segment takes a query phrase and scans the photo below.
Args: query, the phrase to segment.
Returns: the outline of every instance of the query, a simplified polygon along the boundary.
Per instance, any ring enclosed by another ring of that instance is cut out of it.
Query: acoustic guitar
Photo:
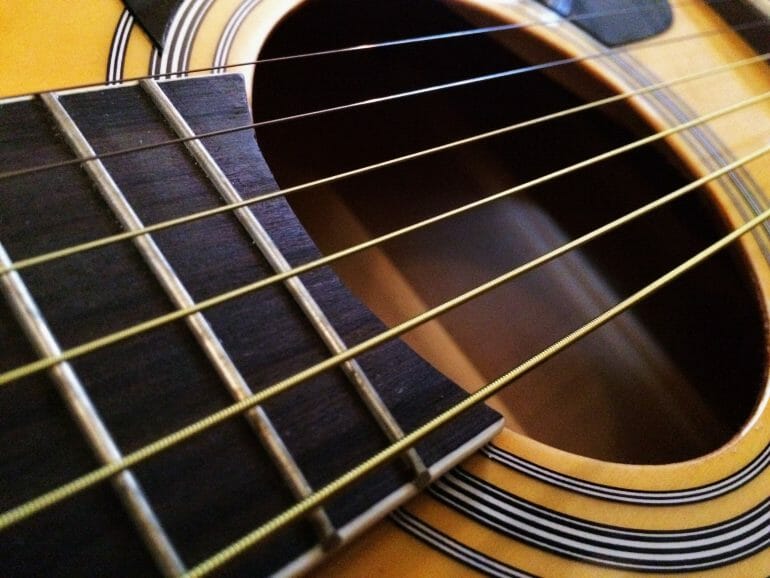
[[[0,570],[2,576],[296,575],[361,576],[770,576],[770,424],[767,381],[770,286],[770,25],[766,0],[185,0],[5,1],[0,8]]]

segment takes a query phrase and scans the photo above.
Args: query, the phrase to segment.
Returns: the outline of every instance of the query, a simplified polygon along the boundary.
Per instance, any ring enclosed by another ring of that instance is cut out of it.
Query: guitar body
[[[494,440],[420,495],[315,566],[315,573],[332,576],[448,576],[482,574],[505,576],[611,576],[638,573],[723,576],[765,576],[770,574],[770,414],[767,383],[767,310],[770,303],[770,234],[763,226],[742,238],[719,271],[738,269],[736,287],[707,294],[712,298],[724,295],[718,324],[701,317],[692,333],[714,329],[710,349],[703,349],[717,368],[719,348],[732,352],[721,379],[724,391],[709,400],[676,376],[657,385],[653,376],[671,371],[638,319],[624,317],[592,347],[598,358],[626,336],[631,344],[624,358],[629,366],[645,365],[635,377],[647,384],[617,402],[609,379],[599,376],[594,385],[581,390],[560,365],[534,382],[490,402],[506,417],[507,427]],[[160,53],[119,0],[96,2],[6,1],[0,11],[0,97],[202,68],[227,67],[244,75],[256,120],[270,117],[260,107],[274,83],[250,63],[264,50],[280,50],[270,36],[293,10],[303,8],[301,0],[192,0],[181,2],[167,28],[164,48]],[[450,1],[451,14],[477,25],[550,21],[550,26],[529,26],[514,36],[498,31],[495,46],[520,61],[537,63],[560,58],[578,58],[571,67],[546,72],[547,81],[573,98],[588,101],[752,57],[757,53],[708,6],[700,2],[673,2],[673,23],[663,32],[601,59],[589,57],[608,48],[580,28],[533,1],[515,2]],[[628,135],[658,131],[770,90],[770,70],[761,62],[633,97],[609,115]],[[446,296],[429,296],[430,274],[409,273],[446,256],[439,237],[432,252],[413,258],[407,249],[377,250],[351,258],[334,270],[386,325],[394,325]],[[673,135],[658,144],[661,170],[699,178],[766,145],[770,136],[770,103],[765,101],[714,120],[701,130]],[[479,338],[454,329],[472,324],[464,317],[406,335],[405,342],[448,377],[473,391],[503,370],[478,358],[467,344]],[[736,228],[770,204],[770,159],[763,157],[704,187],[705,212],[719,233]],[[375,236],[380,225],[341,190],[330,189],[291,205],[324,253]],[[281,186],[324,175],[326,160],[314,166],[313,150],[284,153],[278,149],[292,139],[257,127],[257,140]],[[614,294],[589,281],[565,288],[577,297],[595,291],[599,296],[586,311],[601,310]],[[458,279],[475,275],[479,256],[469,247],[457,266]],[[495,344],[484,346],[508,368],[521,361],[525,348],[499,353]],[[479,227],[505,238],[505,226],[488,213]],[[722,399],[740,399],[729,419],[712,408]],[[563,234],[535,211],[531,221],[546,228],[545,239]],[[743,324],[752,336],[751,352],[741,351]],[[553,275],[558,280],[582,265],[578,259]],[[585,360],[587,376],[594,370],[587,349],[570,362]],[[274,100],[291,91],[303,95],[308,87],[285,85]],[[621,196],[634,184],[618,181],[612,188]],[[705,274],[690,287],[709,289]],[[751,304],[731,309],[736,294]],[[570,135],[563,138],[590,141],[591,134]],[[691,315],[707,315],[709,303]],[[611,371],[632,373],[620,363]],[[672,39],[689,35],[695,39],[676,43]],[[523,90],[522,101],[539,97]],[[499,330],[486,330],[493,343]],[[519,106],[500,98],[502,107]],[[537,323],[537,312],[523,323]],[[355,100],[373,97],[364,91]],[[304,164],[293,176],[291,166]]]

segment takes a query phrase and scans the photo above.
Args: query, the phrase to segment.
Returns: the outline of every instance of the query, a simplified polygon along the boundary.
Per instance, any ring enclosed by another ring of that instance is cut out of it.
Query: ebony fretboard
[[[240,379],[254,393],[329,356],[329,348],[285,286],[277,284],[204,311],[197,331],[192,320],[182,320],[0,387],[0,509],[7,510],[99,466],[234,402],[223,381]],[[148,538],[137,526],[134,501],[143,499],[182,567],[193,566],[294,503],[297,497],[253,421],[239,417],[131,469],[125,476],[82,493],[0,533],[0,574],[150,575],[160,570]],[[75,346],[180,307],[159,278],[158,267],[165,268],[194,303],[275,274],[241,220],[230,212],[155,233],[147,240],[122,242],[6,275],[0,306],[0,372]],[[388,436],[345,371],[337,369],[325,373],[264,404],[263,413],[309,488],[320,488],[387,445]],[[81,164],[71,165],[0,180],[0,243],[11,262],[131,229]],[[224,201],[202,167],[182,144],[105,158],[103,166],[141,226],[220,206]],[[406,493],[418,470],[413,462],[400,459],[325,504],[322,512],[277,534],[227,567],[238,575],[260,575],[273,572],[321,547],[324,518],[338,534],[397,492]],[[397,340],[355,360],[400,428],[408,433],[466,395]],[[101,153],[177,138],[143,88],[132,86],[60,96],[58,101],[95,152]],[[72,143],[41,98],[0,105],[0,173],[76,157]],[[197,134],[250,123],[242,78],[228,75],[162,83],[162,89]],[[354,298],[327,267],[302,276],[303,285],[347,346],[354,345],[384,329],[378,320]],[[278,189],[249,129],[201,140],[241,197],[249,198]],[[435,475],[456,449],[481,444],[500,418],[481,406],[418,444],[416,457]],[[317,250],[285,201],[281,197],[249,208],[288,263],[294,266],[319,257]],[[232,366],[227,371],[203,345],[202,330]],[[87,420],[97,420],[104,431],[81,434]],[[40,309],[37,319],[22,311],[24,300]],[[153,250],[166,264],[150,264]],[[83,405],[93,404],[84,418]]]

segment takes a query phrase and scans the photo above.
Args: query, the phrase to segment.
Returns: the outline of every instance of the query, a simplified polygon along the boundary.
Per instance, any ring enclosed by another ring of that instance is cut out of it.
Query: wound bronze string
[[[209,574],[290,523],[301,517],[311,509],[320,505],[351,484],[398,456],[438,428],[454,419],[472,407],[484,401],[519,378],[570,346],[576,343],[667,285],[685,273],[703,262],[770,218],[770,208],[649,284],[524,362],[481,388],[464,400],[365,461],[295,505],[231,544],[187,572],[185,576],[191,578],[199,578]],[[770,147],[763,147],[763,155]]]
[[[697,72],[667,81],[654,84],[518,123],[387,160],[354,169],[265,194],[245,199],[235,203],[227,203],[215,208],[193,213],[135,229],[74,245],[16,261],[6,266],[0,266],[0,275],[13,271],[17,271],[138,237],[190,223],[279,197],[288,195],[311,188],[336,182],[341,180],[462,146],[586,111],[696,80],[713,76],[768,61],[770,57],[770,52],[728,64]],[[68,165],[106,157],[94,155],[83,160],[67,161]],[[203,138],[204,135],[198,135],[194,138]]]
[[[120,460],[104,466],[7,511],[0,515],[0,531],[52,506],[223,422],[306,380],[404,333],[452,308],[456,307],[548,261],[683,195],[768,153],[770,149],[769,144],[754,152],[673,192],[668,195],[535,260],[386,331],[345,351],[275,384],[250,397],[212,414],[125,456]],[[507,384],[606,323],[700,263],[770,217],[770,210],[767,210],[652,283],[503,376],[479,390],[464,401],[443,413],[304,500],[192,570],[190,575],[199,576],[209,573],[252,545],[311,510],[347,485],[406,450],[423,437],[477,403],[483,401]]]
[[[0,374],[0,386],[44,370],[64,361],[68,361],[176,321],[259,290],[267,286],[299,275],[375,246],[468,212],[485,205],[521,192],[657,141],[769,99],[770,95],[768,91],[678,125],[624,145],[505,190],[394,231],[272,276],[201,301],[194,305],[159,316],[65,350],[58,355],[45,357]]]
[[[0,529],[8,527],[204,431],[314,376],[402,334],[505,283],[603,235],[767,153],[769,145],[624,216],[429,311],[272,386],[260,393],[209,416],[128,455],[121,461],[105,466],[0,515]],[[190,571],[190,576],[201,576],[209,573],[280,528],[300,517],[351,483],[403,452],[426,435],[477,403],[481,402],[503,387],[653,293],[767,219],[769,214],[764,212],[707,249],[503,376],[479,390],[464,402],[447,411],[277,517],[226,548]],[[279,282],[427,226],[615,156],[765,100],[770,94],[766,93],[728,107],[622,147],[457,209],[420,222],[364,243],[198,304],[193,308],[155,319],[69,350],[60,356],[39,360],[43,365],[32,369],[28,366],[0,375],[0,384],[52,367],[58,363],[93,351],[275,283]],[[298,190],[414,158],[519,128],[664,88],[674,84],[765,61],[767,54],[634,91],[466,139],[298,186],[293,189]],[[93,246],[86,244],[69,253],[59,251],[19,262],[0,270],[1,274],[39,264],[71,254],[195,220],[286,194],[292,191],[278,191],[269,195],[151,226],[124,236],[116,236],[97,240]],[[243,130],[256,125],[227,130]],[[179,139],[158,146],[184,141]],[[77,164],[90,159],[77,159]],[[207,135],[195,135],[195,140]]]

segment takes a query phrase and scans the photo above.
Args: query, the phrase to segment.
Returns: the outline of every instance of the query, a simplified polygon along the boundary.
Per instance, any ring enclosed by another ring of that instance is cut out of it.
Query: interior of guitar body
[[[611,461],[638,463],[664,463],[693,458],[721,446],[742,427],[755,406],[765,373],[763,315],[741,252],[736,248],[719,255],[512,384],[490,403],[505,415],[510,428],[564,450]],[[647,146],[506,197],[337,262],[333,267],[347,284],[387,325],[394,325],[523,264],[682,185],[692,178],[663,146]],[[701,190],[511,281],[406,335],[404,340],[441,371],[471,392],[529,358],[723,235],[725,227]],[[586,111],[291,194],[288,201],[325,255],[505,190],[632,141],[651,130],[628,108],[620,104]],[[610,92],[576,63],[558,68],[558,83],[548,67],[262,126],[256,138],[282,188],[393,158],[579,105],[575,92],[602,97]],[[254,113],[256,122],[533,66],[488,35],[481,34],[338,53],[257,66],[254,89]],[[439,2],[396,0],[388,2],[323,1],[309,2],[279,25],[262,51],[265,58],[465,30],[472,24]],[[533,42],[526,28],[496,33],[507,42]]]

